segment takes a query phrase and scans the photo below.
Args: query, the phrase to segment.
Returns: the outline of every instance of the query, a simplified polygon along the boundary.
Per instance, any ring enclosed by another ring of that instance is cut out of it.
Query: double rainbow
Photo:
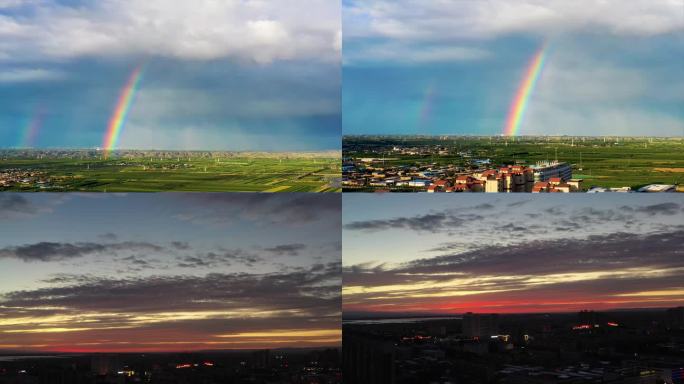
[[[112,115],[110,119],[103,143],[103,147],[107,154],[115,148],[118,142],[122,130],[138,89],[142,77],[143,67],[142,63],[131,73],[126,84],[122,90]]]
[[[510,107],[504,130],[504,136],[514,136],[519,132],[520,126],[525,114],[529,101],[531,95],[539,78],[545,63],[547,52],[547,44],[544,44],[536,53],[526,69],[524,77],[517,91],[514,99]]]

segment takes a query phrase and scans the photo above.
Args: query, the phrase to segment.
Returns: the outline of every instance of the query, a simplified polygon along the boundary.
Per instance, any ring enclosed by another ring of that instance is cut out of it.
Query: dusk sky
[[[343,0],[343,134],[452,134],[497,135],[502,133],[509,110],[533,56],[544,47],[545,60],[528,100],[518,134],[583,135],[643,135],[684,136],[684,79],[681,75],[684,52],[684,0],[493,0],[483,1],[461,0],[433,1],[409,0]]]
[[[285,151],[333,149],[339,148],[341,128],[340,107],[341,6],[338,2],[325,0],[298,0],[285,2],[269,0],[1,0],[0,5],[0,147],[101,147],[107,127],[123,88],[136,68],[141,67],[141,76],[117,148],[134,149],[275,150]]]
[[[0,193],[0,311],[0,350],[81,351],[179,351],[205,349],[229,349],[334,346],[340,343],[341,268],[340,209],[341,196],[333,194],[127,194],[18,194]]]
[[[590,195],[541,195],[509,194],[503,197],[486,194],[470,194],[467,199],[427,194],[343,195],[343,234],[343,308],[345,314],[374,313],[463,313],[468,311],[495,313],[545,312],[681,306],[684,302],[684,204],[673,194],[613,194]]]

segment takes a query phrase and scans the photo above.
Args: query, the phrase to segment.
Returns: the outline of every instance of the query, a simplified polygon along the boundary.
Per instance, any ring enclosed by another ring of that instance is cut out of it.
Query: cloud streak
[[[459,1],[426,3],[418,0],[389,1],[385,0],[351,1],[344,7],[345,27],[351,37],[387,37],[400,40],[445,40],[463,38],[487,37],[515,33],[554,33],[592,30],[616,35],[639,36],[650,36],[681,31],[684,27],[681,9],[684,4],[680,0],[654,2],[646,0],[640,0],[627,3],[617,0],[611,0],[598,3],[591,1],[570,2],[562,0],[541,1],[531,0],[519,1],[501,0],[485,1]]]
[[[161,252],[165,247],[149,243],[141,242],[99,243],[90,243],[86,242],[74,243],[44,242],[38,243],[7,247],[0,249],[0,258],[15,258],[27,262],[43,262],[58,261],[100,254],[115,254],[121,252]]]

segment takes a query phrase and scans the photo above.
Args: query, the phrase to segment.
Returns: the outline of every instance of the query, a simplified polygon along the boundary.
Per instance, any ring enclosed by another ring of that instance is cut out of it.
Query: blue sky
[[[305,194],[262,195],[246,194],[59,194],[31,195],[7,193],[0,195],[0,328],[0,350],[144,351],[337,345],[340,339],[341,233],[341,196]]]
[[[0,0],[0,147],[32,146],[37,147],[96,147],[102,144],[104,133],[122,87],[135,67],[144,62],[145,68],[139,90],[121,135],[119,148],[263,150],[314,150],[339,148],[340,131],[340,5],[326,0],[299,0],[286,6],[282,2],[254,0],[199,1],[75,0]],[[37,134],[26,140],[25,128],[36,120]],[[296,9],[307,8],[306,16]]]
[[[501,134],[512,99],[529,62],[544,43],[548,44],[547,59],[521,126],[520,134],[615,135],[646,135],[679,136],[684,134],[684,80],[681,74],[681,59],[684,55],[684,0],[593,1],[538,0],[444,1],[427,3],[415,0],[386,1],[382,0],[359,1],[345,0],[343,4],[343,134]]]

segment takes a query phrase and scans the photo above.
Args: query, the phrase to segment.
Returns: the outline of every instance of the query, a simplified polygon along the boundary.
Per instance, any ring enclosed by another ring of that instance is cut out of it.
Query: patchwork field
[[[85,191],[118,192],[193,191],[204,192],[339,192],[340,158],[330,154],[296,154],[248,156],[212,157],[189,154],[174,156],[145,156],[121,157],[106,159],[85,155],[80,158],[41,157],[33,158],[9,156],[6,151],[0,159],[0,175],[6,179],[13,178],[13,182],[0,185],[0,190],[29,191]]]

